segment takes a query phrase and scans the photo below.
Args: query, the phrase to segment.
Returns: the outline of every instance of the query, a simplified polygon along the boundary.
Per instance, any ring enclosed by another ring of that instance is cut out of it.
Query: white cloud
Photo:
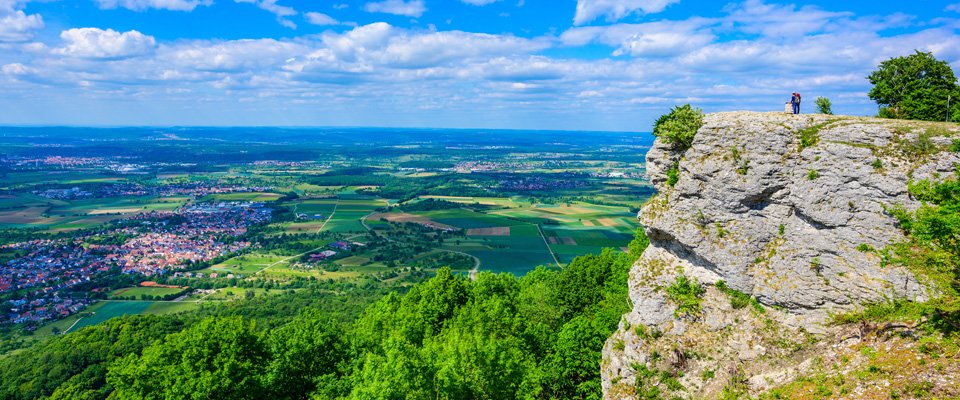
[[[501,0],[459,0],[465,3],[477,6],[482,6],[494,3],[499,1]]]
[[[385,0],[378,2],[370,2],[365,5],[365,11],[373,13],[384,13],[419,18],[427,9],[423,0]]]
[[[612,55],[630,55],[636,57],[659,57],[676,55],[684,53],[712,42],[717,37],[708,30],[717,24],[715,20],[699,18],[694,18],[686,21],[663,21],[638,24],[618,24],[607,26],[597,26],[573,28],[563,33],[560,38],[563,43],[570,46],[580,46],[590,43],[600,43],[616,48]]]
[[[295,29],[297,28],[296,24],[286,18],[299,14],[294,8],[277,4],[277,0],[234,0],[238,3],[247,3],[256,5],[258,7],[275,15],[278,23],[291,29]]]
[[[107,9],[124,8],[136,11],[144,11],[148,9],[158,9],[178,11],[192,11],[199,6],[208,6],[212,4],[213,0],[95,0],[101,9]]]
[[[260,71],[282,65],[288,59],[307,52],[311,50],[305,45],[271,39],[245,39],[239,40],[216,42],[195,42],[175,46],[163,47],[156,57],[168,68],[178,68],[192,70],[242,73],[246,71]]]
[[[783,94],[798,89],[810,98],[822,95],[833,99],[836,112],[864,115],[877,111],[864,94],[870,86],[864,77],[884,59],[926,49],[955,66],[960,65],[960,34],[950,25],[929,20],[916,21],[905,15],[862,16],[820,8],[776,5],[749,0],[724,8],[711,17],[571,28],[558,37],[525,38],[511,35],[403,28],[379,22],[347,30],[282,39],[157,41],[140,33],[93,29],[63,34],[63,43],[0,43],[0,109],[0,122],[33,112],[40,121],[54,121],[31,110],[55,97],[73,104],[117,105],[117,98],[150,106],[162,123],[331,125],[338,124],[533,127],[649,130],[651,120],[673,105],[691,101],[709,111],[732,109],[774,110],[783,106]],[[590,45],[609,46],[609,53],[624,57],[575,57],[573,49],[563,49],[559,58],[541,50]],[[113,114],[93,123],[117,122]]]
[[[148,54],[154,50],[157,41],[151,36],[145,35],[135,30],[124,32],[118,32],[111,29],[104,30],[97,28],[76,28],[62,31],[60,37],[65,41],[65,46],[55,51],[60,54],[79,57],[92,58],[123,58]]]
[[[574,20],[574,25],[582,25],[590,22],[602,16],[609,22],[614,22],[634,13],[649,14],[658,13],[664,10],[668,6],[681,0],[578,0]]]
[[[946,6],[944,10],[947,11],[960,12],[960,3],[954,3],[956,4],[951,4]]]
[[[331,25],[339,25],[340,22],[326,14],[318,12],[308,12],[304,14],[305,19],[311,24],[316,25],[326,26]]]
[[[325,34],[322,39],[325,48],[337,61],[355,63],[365,65],[375,65],[406,69],[429,68],[444,64],[478,57],[485,58],[509,54],[522,54],[546,48],[549,44],[541,40],[532,40],[506,35],[497,35],[456,31],[435,32],[431,31],[411,31],[398,28],[382,22],[358,27],[342,34]]]
[[[10,63],[12,64],[7,64],[0,67],[0,72],[11,75],[23,75],[29,73],[31,69],[20,63]]]
[[[42,17],[38,14],[27,15],[23,11],[17,10],[4,15],[3,11],[0,11],[0,42],[13,42],[26,41],[33,37],[34,32],[44,27],[44,23]]]
[[[813,6],[805,6],[798,8],[794,5],[777,5],[767,4],[760,0],[748,0],[743,3],[735,6],[728,7],[728,15],[725,19],[728,27],[734,27],[741,32],[753,34],[761,34],[765,36],[797,37],[821,31],[833,24],[844,22],[854,15],[849,12],[828,12]]]

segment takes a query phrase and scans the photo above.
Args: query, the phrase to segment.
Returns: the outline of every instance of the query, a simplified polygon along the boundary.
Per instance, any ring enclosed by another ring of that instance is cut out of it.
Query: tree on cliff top
[[[682,151],[691,147],[696,133],[702,125],[704,116],[702,110],[698,108],[694,108],[689,104],[675,107],[667,114],[665,114],[658,118],[654,125],[653,134],[667,143],[673,144],[674,146]]]
[[[880,107],[879,117],[939,121],[946,120],[948,111],[947,106],[948,96],[952,97],[950,108],[954,110],[960,109],[960,92],[954,72],[946,61],[936,59],[931,53],[916,51],[916,53],[908,56],[892,58],[881,63],[878,69],[869,75],[868,79],[874,86],[868,94],[871,99],[877,102]]]

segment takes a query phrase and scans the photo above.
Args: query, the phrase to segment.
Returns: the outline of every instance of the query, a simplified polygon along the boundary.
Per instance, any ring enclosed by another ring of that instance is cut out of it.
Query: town
[[[10,300],[13,306],[8,314],[0,316],[0,323],[38,322],[71,314],[80,311],[91,300],[65,295],[65,291],[79,284],[89,282],[113,269],[129,274],[137,274],[145,276],[160,275],[183,268],[189,262],[206,261],[250,247],[249,241],[224,241],[223,237],[241,237],[251,225],[267,223],[271,217],[271,209],[257,202],[219,202],[191,204],[172,211],[157,211],[139,214],[92,234],[63,239],[32,240],[0,246],[0,250],[14,253],[14,257],[0,267],[0,293],[12,292],[23,293]]]

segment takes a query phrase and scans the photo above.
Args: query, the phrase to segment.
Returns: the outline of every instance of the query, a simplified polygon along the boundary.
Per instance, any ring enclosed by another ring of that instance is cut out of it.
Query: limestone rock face
[[[830,313],[849,310],[868,302],[897,297],[924,301],[935,293],[901,266],[882,266],[880,256],[874,251],[905,238],[887,209],[898,204],[910,209],[920,205],[906,190],[909,180],[938,179],[954,174],[960,155],[946,151],[951,132],[945,128],[901,121],[819,115],[790,115],[778,113],[733,112],[707,115],[690,149],[682,152],[658,140],[647,155],[647,175],[660,193],[638,213],[651,244],[631,271],[630,295],[634,309],[622,319],[621,328],[606,344],[603,367],[605,397],[622,398],[636,395],[616,388],[636,382],[636,365],[648,362],[649,355],[643,348],[651,339],[635,333],[653,329],[677,340],[698,340],[691,332],[714,332],[725,329],[749,338],[757,336],[755,329],[737,324],[750,318],[732,318],[721,310],[707,307],[700,318],[678,317],[663,290],[682,273],[710,286],[719,280],[772,308],[763,318],[799,335],[829,333],[824,324]],[[741,362],[767,353],[760,340],[733,341],[718,343],[728,351],[726,355]],[[666,182],[666,170],[677,167],[680,178],[672,188]]]

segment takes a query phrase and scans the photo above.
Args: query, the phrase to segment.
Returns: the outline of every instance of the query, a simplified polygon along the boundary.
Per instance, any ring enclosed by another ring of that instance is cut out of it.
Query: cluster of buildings
[[[337,241],[327,245],[332,249],[343,251],[349,251],[354,246],[362,246],[362,243],[353,243],[342,241]],[[325,250],[325,251],[317,253],[310,254],[310,261],[320,261],[329,259],[339,254],[337,251],[331,250]]]
[[[57,319],[65,317],[81,311],[91,303],[91,300],[85,299],[61,298],[57,293],[52,295],[31,299],[20,299],[9,302],[12,307],[8,312],[9,314],[5,316],[8,321],[14,323],[38,322],[53,319]]]
[[[579,188],[587,186],[587,183],[581,180],[572,180],[544,179],[538,176],[534,176],[513,180],[504,180],[499,182],[499,187],[504,190],[523,191],[536,191]]]
[[[91,188],[82,188],[78,187],[66,188],[56,188],[32,191],[33,194],[50,199],[63,200],[71,200],[87,198],[101,198],[131,196],[145,196],[151,194],[151,190],[144,186],[136,183],[115,183],[117,184],[102,185]]]
[[[122,157],[104,158],[106,157],[84,157],[62,156],[47,156],[43,157],[13,157],[0,159],[0,164],[4,164],[18,169],[49,168],[51,167],[60,169],[83,168],[96,168],[113,171],[121,173],[135,173],[140,171],[141,167],[140,165],[130,163],[122,161]]]
[[[533,163],[523,162],[498,162],[476,161],[465,161],[459,163],[454,166],[453,171],[460,173],[491,172],[512,172],[524,170],[531,170],[538,167]]]
[[[606,178],[614,178],[621,179],[619,178],[641,179],[645,179],[645,174],[641,172],[630,172],[624,171],[613,170],[609,171],[594,172],[590,174],[591,177]]]
[[[197,181],[195,182],[171,183],[159,187],[157,194],[161,196],[203,196],[211,194],[220,194],[240,192],[262,192],[271,190],[273,187],[257,186],[240,186],[227,184],[223,184],[213,181]]]
[[[223,239],[229,236],[236,237],[245,234],[249,226],[269,222],[272,210],[261,203],[239,202],[225,202],[209,204],[193,204],[174,211],[153,212],[134,216],[121,226],[99,233],[103,235],[117,235],[127,239],[115,244],[97,244],[84,237],[50,240],[34,240],[1,246],[5,253],[14,253],[14,258],[0,265],[0,293],[26,289],[29,295],[17,301],[16,311],[0,316],[0,322],[37,321],[62,316],[50,310],[65,310],[69,313],[79,303],[66,295],[71,287],[90,281],[98,274],[117,268],[126,273],[149,275],[161,274],[181,268],[189,261],[205,261],[240,250],[251,245],[248,241]]]

